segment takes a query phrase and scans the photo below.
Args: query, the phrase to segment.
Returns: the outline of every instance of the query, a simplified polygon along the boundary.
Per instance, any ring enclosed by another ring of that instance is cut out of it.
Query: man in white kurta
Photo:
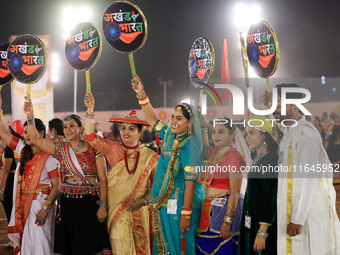
[[[279,163],[282,167],[283,171],[279,173],[278,185],[277,208],[278,236],[278,255],[333,255],[340,254],[340,223],[336,212],[335,203],[336,194],[332,182],[332,166],[322,144],[320,135],[316,128],[300,114],[298,108],[294,105],[287,106],[287,115],[282,119],[292,119],[296,120],[297,125],[284,129],[284,135],[280,145]]]

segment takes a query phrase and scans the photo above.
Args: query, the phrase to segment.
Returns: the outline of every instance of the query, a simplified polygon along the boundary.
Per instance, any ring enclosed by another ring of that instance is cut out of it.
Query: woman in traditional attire
[[[241,172],[242,168],[247,165],[241,154],[232,146],[235,134],[235,128],[229,124],[231,123],[230,118],[223,118],[223,124],[216,124],[212,129],[212,139],[214,147],[210,148],[208,143],[207,128],[202,128],[204,134],[203,141],[205,152],[207,152],[209,160],[204,169],[202,169],[199,181],[206,183],[206,194],[202,210],[197,243],[197,254],[237,254],[237,245],[239,237],[243,200],[243,195],[239,193],[241,189],[243,176]],[[213,171],[208,170],[213,167]]]
[[[64,119],[64,132],[66,141],[59,140],[55,143],[38,137],[36,132],[33,126],[29,126],[28,133],[33,143],[39,148],[55,157],[60,162],[60,170],[62,174],[62,181],[56,225],[54,254],[111,254],[110,245],[105,222],[107,215],[107,182],[105,158],[85,141],[82,138],[83,127],[81,118],[73,113]],[[34,117],[32,103],[25,103],[24,110],[29,120]]]
[[[145,147],[140,147],[138,143],[138,139],[142,132],[143,125],[148,125],[147,122],[141,120],[133,109],[129,115],[124,118],[111,118],[110,121],[118,123],[122,123],[120,129],[120,135],[122,139],[122,143],[109,141],[95,134],[94,127],[94,99],[92,94],[87,94],[84,102],[87,107],[85,125],[86,140],[97,150],[104,154],[109,163],[112,168],[108,174],[108,217],[107,226],[109,231],[111,246],[113,254],[125,255],[146,254],[151,254],[150,243],[150,215],[147,205],[149,200],[153,174],[157,164],[158,158],[157,154],[153,151]]]
[[[204,192],[203,185],[197,182],[198,175],[194,173],[195,166],[200,166],[202,158],[202,147],[200,126],[198,116],[196,111],[191,105],[183,103],[176,106],[172,114],[169,126],[159,120],[146,95],[141,81],[138,76],[136,80],[132,80],[131,83],[136,93],[147,121],[154,129],[164,141],[161,154],[157,166],[151,192],[150,209],[152,213],[153,226],[155,235],[153,254],[188,254],[196,254],[195,250],[197,230],[199,223],[200,212],[204,196]],[[137,82],[138,86],[134,83]]]
[[[58,167],[58,163],[53,157],[34,146],[27,132],[29,126],[35,126],[38,132],[37,136],[43,139],[46,133],[45,126],[40,119],[35,119],[24,123],[24,140],[12,135],[7,131],[3,121],[3,116],[1,108],[2,102],[0,97],[0,136],[3,141],[20,156],[14,179],[13,198],[14,205],[11,214],[11,219],[8,228],[8,237],[13,241],[14,247],[14,254],[39,254],[43,255],[48,254],[53,254],[54,229],[55,221],[54,221],[56,209],[55,200],[58,195],[60,187],[60,175]]]
[[[277,151],[278,147],[276,140],[272,135],[272,126],[270,121],[267,121],[265,117],[253,117],[250,121],[253,127],[248,127],[246,139],[250,150],[254,152],[253,164],[248,175],[248,183],[243,208],[238,255],[266,254],[273,255],[277,254],[277,225],[276,221],[277,203],[277,173],[269,170],[269,167],[275,167],[278,163]],[[264,167],[268,169],[265,171]]]

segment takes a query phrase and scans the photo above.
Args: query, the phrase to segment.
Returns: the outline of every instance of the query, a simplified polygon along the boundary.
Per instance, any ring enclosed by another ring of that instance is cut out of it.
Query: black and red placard
[[[195,87],[200,88],[204,88],[209,82],[213,75],[215,62],[214,51],[213,47],[209,40],[203,37],[199,37],[199,38],[195,40],[190,50],[188,64],[189,73],[191,81]]]
[[[7,51],[10,43],[8,41],[7,43],[1,44],[0,47],[0,62],[1,60],[0,67],[0,86],[3,86],[9,83],[14,79],[10,72],[8,68],[7,55]]]
[[[140,9],[135,5],[129,2],[125,1],[116,1],[106,8],[103,17],[102,22],[102,26],[106,40],[113,48],[119,52],[126,53],[132,53],[142,48],[147,38],[147,22],[144,15]]]
[[[257,23],[250,26],[247,36],[247,53],[249,62],[256,74],[260,77],[264,78],[268,78],[274,74],[276,70],[279,59],[279,47],[277,38],[275,33],[272,27],[265,21],[261,21]]]
[[[10,44],[7,53],[8,67],[11,73],[15,79],[22,83],[27,84],[35,83],[42,77],[46,70],[47,64],[47,55],[45,47],[42,41],[38,37],[28,34],[17,36]]]
[[[68,63],[75,69],[81,71],[88,70],[95,65],[99,58],[101,53],[102,45],[101,36],[99,31],[92,23],[88,22],[83,22],[76,25],[70,33],[70,37],[67,39],[65,47],[65,52]]]

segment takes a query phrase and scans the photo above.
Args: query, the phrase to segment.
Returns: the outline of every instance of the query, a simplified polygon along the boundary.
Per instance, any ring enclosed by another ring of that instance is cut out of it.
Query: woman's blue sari
[[[171,132],[171,128],[163,123],[158,121],[154,127],[164,142],[156,170],[152,187],[150,204],[152,209],[153,225],[155,236],[153,254],[170,254],[174,255],[181,254],[195,254],[196,239],[200,218],[200,213],[204,197],[204,189],[202,184],[197,182],[198,174],[193,173],[193,166],[201,166],[201,150],[199,142],[194,135],[185,135],[184,137],[176,139],[176,135]],[[193,211],[191,217],[189,230],[185,232],[184,236],[186,251],[181,253],[181,230],[179,227],[182,207],[184,202],[185,181],[192,181],[196,182],[194,196],[192,206]],[[175,141],[177,145],[173,146]]]

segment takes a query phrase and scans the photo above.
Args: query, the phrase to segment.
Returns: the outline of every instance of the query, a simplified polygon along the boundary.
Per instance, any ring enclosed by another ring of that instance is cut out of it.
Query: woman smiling
[[[136,94],[147,121],[154,129],[164,141],[162,148],[162,152],[157,166],[151,193],[150,208],[152,212],[153,225],[155,236],[153,254],[180,254],[183,252],[188,255],[191,254],[196,254],[195,248],[197,229],[199,222],[200,210],[202,205],[204,193],[202,184],[197,183],[198,175],[190,171],[196,166],[200,166],[202,153],[201,132],[198,116],[195,108],[188,104],[183,103],[176,106],[173,111],[169,124],[167,125],[159,120],[145,93],[143,85],[138,75],[136,79],[131,81],[132,86]]]
[[[113,254],[125,254],[129,255],[140,254],[151,254],[150,243],[150,229],[149,212],[147,206],[149,200],[153,174],[158,160],[157,154],[152,150],[145,147],[140,147],[138,141],[141,134],[143,125],[147,125],[147,123],[139,118],[136,111],[132,110],[129,115],[123,118],[113,118],[109,120],[116,123],[121,123],[120,132],[122,143],[114,142],[104,139],[95,134],[94,123],[93,119],[95,102],[92,94],[87,94],[84,101],[87,111],[85,123],[86,131],[86,139],[92,146],[105,155],[108,162],[112,168],[108,174],[108,219],[107,226],[109,231],[112,250]]]
[[[62,174],[62,181],[59,204],[59,210],[56,223],[54,254],[111,254],[109,240],[105,222],[107,215],[106,200],[107,202],[107,185],[106,166],[104,157],[86,142],[83,138],[82,133],[84,129],[81,118],[77,115],[71,114],[64,119],[64,133],[66,141],[60,139],[55,143],[37,136],[37,132],[32,124],[28,126],[28,133],[33,144],[42,150],[54,156],[60,162],[60,170]],[[25,103],[24,111],[29,120],[34,117],[32,103]]]
[[[263,167],[273,167],[277,166],[278,160],[277,153],[278,145],[275,137],[272,136],[272,129],[271,122],[266,120],[266,117],[254,117],[248,122],[253,125],[247,128],[247,133],[246,140],[250,150],[253,152],[253,162],[251,170],[248,175],[248,183],[244,201],[242,217],[241,230],[239,244],[239,255],[249,255],[261,253],[262,255],[268,254],[273,255],[277,254],[277,237],[276,210],[277,188],[277,173],[262,172]]]
[[[206,192],[205,201],[202,210],[201,218],[197,243],[197,254],[237,254],[237,245],[239,233],[243,199],[243,195],[239,195],[242,184],[242,178],[241,167],[247,165],[240,153],[232,146],[235,133],[235,128],[229,124],[231,123],[230,118],[224,118],[227,124],[216,124],[212,129],[212,140],[215,147],[209,148],[206,127],[201,128],[204,132],[204,147],[208,154],[209,159],[206,166],[214,171],[202,173],[200,181],[206,183]]]

